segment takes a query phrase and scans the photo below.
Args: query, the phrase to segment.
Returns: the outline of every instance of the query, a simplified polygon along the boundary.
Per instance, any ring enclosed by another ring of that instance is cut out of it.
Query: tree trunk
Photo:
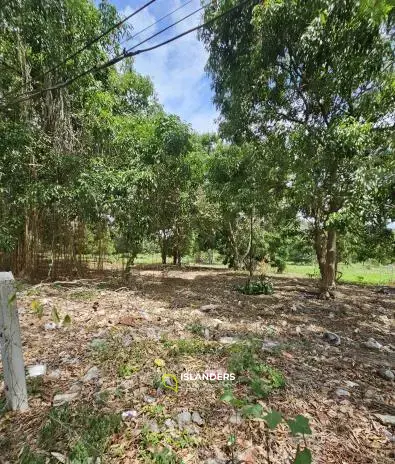
[[[321,282],[321,298],[327,298],[333,296],[333,292],[336,286],[336,232],[335,228],[330,228],[327,233],[326,254],[325,262],[324,271]]]
[[[321,280],[323,280],[325,275],[325,253],[324,255],[325,248],[326,242],[325,244],[325,239],[321,230],[317,227],[316,227],[314,231],[314,246],[316,254],[318,264],[320,272]]]
[[[164,246],[163,248],[162,246],[161,253],[162,264],[166,264],[167,256],[166,250]]]

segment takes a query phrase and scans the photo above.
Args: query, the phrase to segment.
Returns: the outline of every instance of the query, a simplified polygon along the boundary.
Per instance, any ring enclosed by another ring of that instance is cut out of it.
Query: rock
[[[79,393],[81,390],[81,384],[77,382],[73,384],[69,389],[67,393]]]
[[[53,407],[57,407],[75,400],[79,397],[79,392],[75,392],[73,393],[69,393],[59,394],[55,395],[54,399],[53,400]]]
[[[234,344],[238,342],[239,340],[239,339],[235,337],[231,337],[227,336],[225,337],[221,337],[219,340],[220,343],[225,344]]]
[[[269,352],[273,351],[280,346],[280,343],[275,341],[269,340],[264,340],[261,349],[264,351],[269,351]]]
[[[210,332],[208,328],[205,328],[203,333],[204,337],[206,340],[210,340]]]
[[[345,381],[345,385],[350,388],[360,387],[359,386],[359,384],[355,382],[350,381],[346,380],[348,381]]]
[[[178,426],[181,430],[182,429],[188,424],[191,422],[192,418],[191,413],[188,411],[184,411],[180,413],[179,413],[177,417],[177,420]]]
[[[47,330],[54,330],[58,328],[57,324],[56,324],[53,322],[48,322],[44,324],[44,329]]]
[[[121,382],[119,386],[121,389],[128,390],[134,389],[136,385],[135,381],[134,381],[131,379],[126,379]]]
[[[349,392],[346,390],[341,388],[337,388],[335,392],[336,396],[341,397],[349,397],[351,396]]]
[[[147,423],[147,426],[148,430],[154,433],[160,433],[160,429],[158,424],[157,423],[157,422],[152,420]]]
[[[183,430],[190,435],[198,435],[200,432],[199,427],[195,424],[189,424],[191,425],[186,425]]]
[[[130,420],[136,418],[138,414],[136,410],[129,410],[122,412],[121,416],[123,420]]]
[[[395,416],[393,415],[374,414],[375,417],[384,425],[386,425],[395,426]]]
[[[28,373],[28,377],[36,377],[45,375],[47,369],[45,364],[35,364],[37,365],[28,366],[27,369]]]
[[[49,372],[47,376],[48,378],[53,379],[59,379],[61,376],[61,371],[60,369],[56,369],[54,370]]]
[[[197,424],[199,425],[203,425],[204,424],[204,420],[203,419],[198,412],[194,411],[192,414],[192,421]]]
[[[82,379],[82,380],[84,383],[92,381],[98,379],[100,376],[100,371],[98,367],[96,366],[92,366],[84,376]]]
[[[392,370],[388,369],[390,368],[382,367],[384,368],[379,369],[378,374],[384,379],[389,381],[393,381],[395,378],[395,376]]]
[[[176,428],[176,423],[171,419],[166,419],[164,423],[164,424],[168,429],[172,430]]]
[[[207,313],[213,310],[215,310],[219,308],[219,305],[215,304],[208,304],[200,307],[200,311]]]
[[[124,347],[128,347],[132,344],[133,340],[133,337],[130,335],[128,334],[124,336],[122,340],[122,343]]]
[[[148,395],[145,395],[143,398],[143,399],[146,403],[151,404],[155,402],[156,400],[157,399],[153,397]]]
[[[229,419],[229,421],[231,424],[240,425],[243,421],[243,419],[240,412],[237,411],[237,412],[232,415]]]
[[[323,339],[330,344],[336,346],[340,345],[341,341],[341,340],[340,336],[334,333],[330,332],[325,332],[323,335]]]
[[[380,350],[383,346],[373,338],[369,338],[367,342],[364,343],[364,346],[370,349],[373,349]]]

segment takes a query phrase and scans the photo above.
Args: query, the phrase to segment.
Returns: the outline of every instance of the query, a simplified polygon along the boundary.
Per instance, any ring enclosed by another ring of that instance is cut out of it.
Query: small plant
[[[194,355],[205,354],[214,352],[218,347],[212,343],[201,340],[195,339],[178,339],[176,340],[164,340],[163,343],[165,347],[170,349],[170,354],[175,356],[182,355]]]
[[[130,378],[131,376],[139,370],[139,367],[130,363],[121,363],[118,368],[118,373],[119,377],[126,379]]]
[[[246,418],[265,422],[267,428],[265,432],[266,445],[266,449],[270,451],[270,435],[269,431],[275,430],[280,423],[285,422],[289,429],[292,436],[302,435],[304,443],[303,450],[298,443],[296,453],[292,464],[312,464],[312,458],[311,452],[307,446],[306,435],[311,435],[311,431],[308,419],[302,415],[298,415],[293,419],[284,419],[281,413],[275,410],[265,412],[260,404],[249,403],[246,399],[239,399],[234,396],[232,390],[227,389],[221,397],[221,400],[231,405],[235,410],[237,415],[238,412]],[[236,435],[230,435],[235,438],[229,443],[231,454],[231,462],[234,463],[234,457],[236,442]],[[268,453],[267,458],[267,462],[271,464],[272,462]]]
[[[17,461],[21,464],[45,464],[46,462],[46,458],[44,455],[35,453],[32,451],[28,445],[25,445],[22,450],[19,456],[19,461]]]
[[[192,333],[199,336],[203,335],[204,331],[204,326],[199,322],[194,322],[190,324],[185,327]]]
[[[41,319],[44,313],[44,307],[42,303],[37,300],[33,300],[31,303],[31,309],[34,314],[40,319]]]
[[[248,280],[244,285],[237,286],[236,289],[240,292],[244,294],[251,295],[258,295],[262,294],[267,295],[273,294],[274,291],[272,282],[268,278],[264,278],[257,281]]]

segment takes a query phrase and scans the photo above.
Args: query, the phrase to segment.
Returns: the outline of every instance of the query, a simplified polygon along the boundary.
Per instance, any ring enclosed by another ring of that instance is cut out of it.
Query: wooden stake
[[[21,339],[19,321],[16,305],[16,293],[14,277],[11,272],[0,272],[0,334],[1,356],[3,366],[7,404],[8,407],[13,410],[26,411],[28,407],[26,381]]]

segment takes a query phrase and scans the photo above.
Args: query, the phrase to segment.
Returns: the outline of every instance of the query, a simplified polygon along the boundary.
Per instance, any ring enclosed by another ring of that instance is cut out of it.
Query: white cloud
[[[152,79],[160,102],[164,105],[166,111],[177,114],[199,132],[213,131],[217,129],[214,119],[218,116],[211,101],[212,97],[209,81],[204,69],[207,59],[207,53],[203,45],[197,38],[197,34],[193,33],[151,52],[136,56],[135,61],[136,70]],[[139,13],[131,20],[134,26],[134,34],[151,24],[160,17],[182,4],[179,0],[171,0],[166,3],[166,10],[160,12],[149,8]],[[174,22],[198,8],[200,4],[199,0],[195,0],[187,7],[180,10],[164,21],[146,31],[133,41],[129,42],[129,47],[143,40],[159,30]],[[154,45],[197,25],[201,18],[199,13],[183,21],[162,35],[160,35],[138,48],[143,48]],[[125,15],[130,14],[133,10],[128,6],[121,14]]]

